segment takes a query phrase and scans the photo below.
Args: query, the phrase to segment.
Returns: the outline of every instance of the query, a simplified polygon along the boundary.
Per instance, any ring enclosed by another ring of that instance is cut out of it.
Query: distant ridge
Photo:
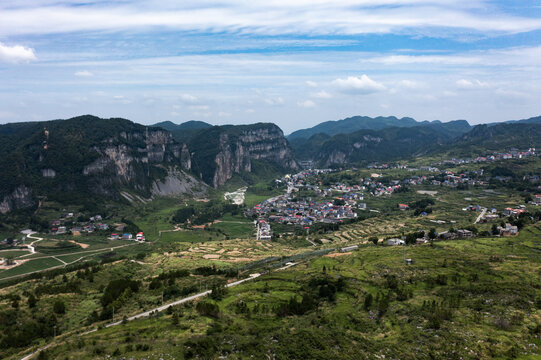
[[[203,121],[191,120],[180,124],[176,124],[170,121],[165,121],[154,124],[153,127],[159,127],[169,131],[188,129],[202,129],[214,126]]]
[[[359,130],[382,130],[391,127],[413,127],[421,125],[434,124],[445,124],[438,120],[419,122],[412,118],[408,117],[398,118],[394,116],[384,117],[377,117],[373,118],[365,116],[355,116],[340,120],[323,122],[311,128],[298,130],[287,136],[288,140],[300,139],[301,138],[307,139],[316,134],[324,134],[332,136],[339,134],[346,134],[355,132]],[[461,134],[470,130],[472,128],[466,120],[456,120],[450,123],[456,124],[455,131]]]
[[[541,124],[541,116],[535,116],[537,117],[532,117],[527,119],[515,120],[509,120],[509,121],[490,123],[486,125],[490,126],[493,126],[501,124]]]
[[[170,121],[165,121],[154,124],[152,127],[158,127],[168,131],[172,133],[174,139],[179,142],[186,142],[201,130],[211,128],[214,126],[202,121],[191,120],[180,124],[176,124]]]

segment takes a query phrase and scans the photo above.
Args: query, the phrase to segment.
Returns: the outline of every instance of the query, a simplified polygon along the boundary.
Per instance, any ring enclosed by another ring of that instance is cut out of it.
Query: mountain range
[[[336,121],[325,122],[308,129],[299,130],[289,135],[288,139],[296,157],[301,160],[311,160],[319,166],[341,165],[351,163],[360,164],[372,161],[386,161],[411,158],[429,154],[433,155],[447,153],[464,156],[482,155],[487,151],[507,150],[511,147],[540,147],[541,117],[501,123],[491,123],[472,127],[466,120],[457,120],[444,123],[437,121],[426,121],[418,122],[411,118],[382,117],[378,118],[362,117],[358,116]]]
[[[482,155],[489,151],[507,151],[511,148],[541,147],[541,117],[495,124],[479,125],[472,127],[466,120],[418,122],[413,119],[392,117],[380,118],[356,117],[325,123],[291,134],[287,140],[279,127],[272,123],[214,126],[197,120],[179,124],[163,122],[147,127],[122,118],[103,119],[89,115],[63,120],[17,123],[0,125],[0,185],[0,213],[8,213],[15,209],[35,207],[44,199],[67,203],[84,204],[88,207],[96,206],[105,199],[115,201],[144,201],[155,196],[201,196],[225,184],[234,177],[260,173],[267,175],[299,170],[297,160],[311,160],[318,166],[329,166],[366,163],[376,161],[406,160],[417,156],[445,154],[456,156]]]

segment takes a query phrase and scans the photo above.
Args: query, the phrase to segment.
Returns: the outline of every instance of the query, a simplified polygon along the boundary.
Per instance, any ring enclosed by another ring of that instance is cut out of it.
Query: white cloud
[[[324,90],[321,90],[321,91],[314,93],[311,94],[312,97],[317,98],[324,99],[328,99],[332,98],[332,95]]]
[[[193,111],[199,111],[208,110],[209,108],[209,106],[207,105],[192,105],[188,107],[188,108]]]
[[[279,98],[270,98],[264,99],[265,103],[272,106],[279,105],[285,104],[283,103],[285,102],[284,99],[281,97],[277,97]]]
[[[179,97],[182,103],[188,103],[192,104],[198,102],[198,98],[192,95],[188,94],[181,94]]]
[[[254,113],[256,111],[253,109],[247,109],[246,108],[245,113],[250,114]]]
[[[317,87],[317,83],[313,81],[306,81],[306,85],[308,85],[310,87]]]
[[[474,56],[438,55],[389,55],[391,56],[375,57],[366,61],[376,63],[382,63],[388,65],[396,65],[419,64],[431,64],[454,65],[470,65],[482,63],[482,58]]]
[[[222,111],[218,113],[218,116],[221,117],[230,117],[232,114],[228,112],[224,112]]]
[[[4,44],[0,42],[0,62],[16,63],[25,62],[27,63],[31,61],[36,61],[37,59],[33,49],[19,45],[9,46]]]
[[[313,101],[309,100],[304,100],[306,101],[301,101],[297,102],[297,105],[300,107],[308,108],[312,108],[316,106],[316,105]]]
[[[465,89],[476,89],[485,88],[489,86],[486,82],[482,82],[478,80],[474,79],[474,80],[461,79],[455,82],[458,88]]]
[[[419,89],[425,87],[425,84],[422,83],[418,81],[407,80],[403,80],[398,83],[398,85],[401,87],[409,89]]]
[[[495,92],[496,95],[505,99],[526,99],[532,97],[529,94],[522,92],[510,89],[498,88]]]
[[[95,75],[91,72],[86,70],[81,70],[83,71],[78,71],[74,73],[75,76],[80,77],[91,77]]]
[[[116,95],[112,97],[114,102],[127,105],[127,104],[131,104],[132,102],[131,100],[126,98],[122,95]]]
[[[446,91],[443,92],[443,95],[447,97],[454,97],[458,95],[456,92],[446,90]]]
[[[333,84],[339,88],[339,90],[345,93],[356,94],[369,94],[385,90],[386,89],[384,85],[373,80],[368,77],[368,76],[364,74],[360,77],[355,77],[351,76],[344,79],[340,78],[333,81]]]
[[[80,6],[70,6],[71,1],[41,2],[37,7],[33,1],[16,7],[11,0],[0,5],[0,36],[108,30],[117,31],[145,28],[169,28],[186,31],[247,32],[262,34],[344,34],[348,35],[372,33],[413,32],[424,35],[424,29],[431,29],[434,34],[440,28],[440,36],[450,36],[453,32],[458,36],[464,33],[464,29],[484,33],[517,33],[541,29],[541,18],[511,15],[500,12],[495,1],[471,0],[467,6],[462,1],[438,0],[388,0],[384,1],[366,0],[298,0],[294,1],[274,0],[264,2],[225,0],[219,2],[208,0],[188,0],[180,2],[164,1],[133,1],[89,1]],[[476,11],[479,7],[484,11]]]
[[[212,116],[212,113],[210,112],[194,112],[193,114],[194,116],[207,118]]]

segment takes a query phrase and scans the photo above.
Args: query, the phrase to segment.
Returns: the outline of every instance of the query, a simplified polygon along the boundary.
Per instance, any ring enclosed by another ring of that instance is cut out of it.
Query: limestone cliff
[[[179,186],[173,179],[179,179],[171,174],[190,172],[191,156],[187,145],[175,141],[170,132],[159,128],[143,126],[124,119],[102,119],[91,116],[83,116],[66,120],[58,120],[43,122],[0,125],[0,166],[4,169],[0,174],[0,211],[5,213],[21,207],[26,207],[33,202],[32,197],[43,197],[57,202],[82,201],[92,201],[99,202],[99,196],[106,196],[108,200],[121,199],[120,191],[131,191],[146,198],[156,194],[182,194],[182,189],[187,189],[187,195],[191,195],[190,190],[197,185]],[[181,183],[185,185],[187,176],[183,175]],[[201,185],[201,180],[192,179]]]
[[[41,198],[62,203],[66,202],[103,204],[104,200],[122,200],[127,192],[145,199],[155,196],[199,196],[208,191],[208,185],[215,187],[223,185],[236,174],[252,173],[268,167],[275,171],[287,171],[297,169],[297,164],[280,128],[273,124],[260,124],[237,126],[216,126],[199,129],[195,136],[185,143],[175,140],[170,132],[162,128],[142,126],[125,119],[103,119],[88,115],[66,120],[0,125],[0,166],[3,170],[0,174],[0,212],[6,213],[15,209],[36,204],[34,199]]]
[[[33,198],[31,189],[24,185],[20,185],[11,193],[3,197],[2,201],[0,203],[0,213],[5,214],[15,209],[27,208],[32,206],[36,203]]]
[[[236,174],[253,171],[252,161],[257,160],[269,163],[286,170],[293,170],[298,168],[297,164],[281,129],[273,124],[255,124],[242,126],[217,126],[199,133],[197,137],[190,141],[189,147],[192,151],[192,167],[194,172],[213,187],[217,187],[224,184]]]

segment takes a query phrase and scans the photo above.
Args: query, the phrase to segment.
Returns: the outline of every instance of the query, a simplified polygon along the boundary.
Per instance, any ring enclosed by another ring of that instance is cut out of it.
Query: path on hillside
[[[29,244],[25,244],[26,247],[30,250],[30,254],[27,254],[20,257],[25,257],[33,254],[36,252],[35,249],[34,245],[35,243],[43,240],[43,238],[37,237],[32,235],[36,233],[34,232],[30,232],[26,234],[26,237],[31,239],[35,239],[35,241],[34,241]]]

